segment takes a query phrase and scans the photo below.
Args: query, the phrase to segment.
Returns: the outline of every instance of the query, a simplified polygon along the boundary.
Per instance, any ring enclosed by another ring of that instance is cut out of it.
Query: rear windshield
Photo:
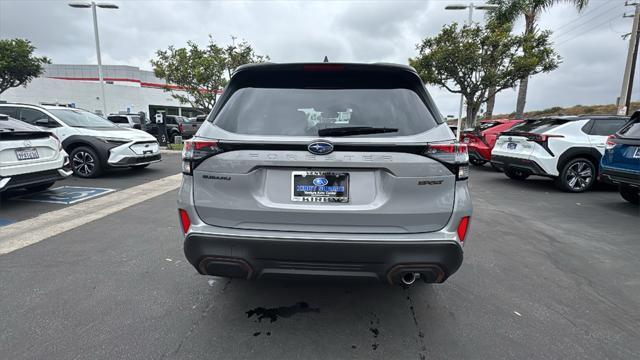
[[[625,126],[620,130],[620,134],[625,136],[626,137],[636,138],[640,138],[640,121],[636,120],[626,126]]]
[[[138,116],[131,116],[131,121],[132,119],[133,123],[138,124],[140,124],[140,117]]]
[[[362,136],[400,136],[417,134],[435,127],[437,123],[417,93],[407,88],[375,89],[339,89],[263,88],[246,87],[234,92],[214,121],[217,126],[230,132],[243,134],[262,135],[317,136],[320,129],[327,128],[360,126],[398,128],[397,132],[384,134],[358,135]]]
[[[509,132],[515,132],[538,133],[543,133],[553,129],[568,122],[568,120],[558,119],[537,119],[535,120],[528,120],[513,127]]]
[[[473,128],[473,131],[477,132],[481,132],[488,129],[498,125],[501,123],[499,122],[482,122],[478,124]]]

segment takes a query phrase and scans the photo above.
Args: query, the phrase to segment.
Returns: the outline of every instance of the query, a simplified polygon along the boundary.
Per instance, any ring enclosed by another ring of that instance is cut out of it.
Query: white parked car
[[[73,108],[54,106],[41,106],[22,104],[0,104],[0,112],[53,133],[61,140],[63,147],[70,157],[71,161],[71,167],[75,175],[81,177],[96,177],[108,168],[123,167],[141,168],[161,160],[159,145],[155,137],[141,130],[119,127],[111,122],[88,111]]]
[[[67,154],[62,148],[61,142],[52,134],[17,120],[10,118],[6,115],[0,113],[0,193],[10,189],[25,188],[31,191],[40,191],[51,187],[56,181],[69,176],[72,172],[64,167],[69,167],[69,159]]]
[[[556,185],[561,189],[568,192],[582,192],[591,188],[598,175],[598,165],[604,153],[607,137],[617,131],[629,118],[620,116],[563,116],[528,120],[501,134],[498,138],[491,154],[491,163],[497,168],[503,170],[508,177],[518,180],[523,180],[532,175],[547,176],[555,179]]]

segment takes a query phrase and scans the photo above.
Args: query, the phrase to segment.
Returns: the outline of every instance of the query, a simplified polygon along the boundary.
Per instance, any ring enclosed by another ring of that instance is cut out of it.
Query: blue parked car
[[[601,160],[600,167],[600,173],[603,181],[618,185],[621,196],[626,200],[634,204],[638,204],[640,199],[640,110],[634,113],[629,121],[615,134],[610,136],[607,140],[605,153]]]

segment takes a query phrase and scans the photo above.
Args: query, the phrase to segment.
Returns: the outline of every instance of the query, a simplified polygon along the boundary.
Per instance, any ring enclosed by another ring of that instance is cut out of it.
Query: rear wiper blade
[[[385,133],[389,133],[398,132],[397,128],[376,127],[360,126],[355,126],[351,127],[340,127],[320,129],[318,133],[319,136],[344,136],[355,135],[368,134]]]

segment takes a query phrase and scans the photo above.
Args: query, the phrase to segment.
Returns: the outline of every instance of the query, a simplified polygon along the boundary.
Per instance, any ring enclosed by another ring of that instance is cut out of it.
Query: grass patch
[[[182,151],[183,147],[183,144],[167,144],[167,149],[169,150]]]

